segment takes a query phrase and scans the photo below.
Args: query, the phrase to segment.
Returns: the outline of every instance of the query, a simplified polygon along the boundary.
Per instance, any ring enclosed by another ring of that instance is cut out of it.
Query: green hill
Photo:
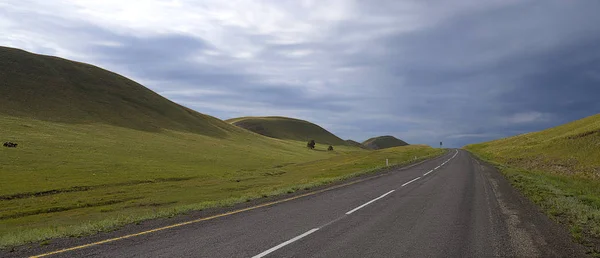
[[[374,150],[401,146],[405,146],[409,144],[405,142],[392,136],[380,136],[378,137],[374,137],[367,140],[362,143],[362,145],[363,145],[370,149],[376,149]]]
[[[367,147],[360,143],[356,141],[348,139],[349,140],[345,140],[345,141],[348,146],[352,146],[357,147],[364,149],[368,149]]]
[[[265,136],[279,139],[301,141],[305,142],[311,140],[315,140],[317,144],[346,145],[346,142],[318,125],[302,120],[284,117],[243,117],[226,120],[234,125]]]
[[[156,131],[167,129],[190,132],[219,137],[224,137],[229,131],[239,131],[235,128],[216,118],[199,113],[172,102],[139,84],[115,73],[87,64],[71,61],[56,57],[33,54],[22,50],[4,47],[0,48],[0,114],[5,115],[65,123],[100,123],[147,131]]]
[[[600,114],[542,131],[529,133],[483,143],[466,146],[467,148],[506,164],[530,169],[542,169],[556,174],[573,175],[584,177],[598,177],[600,170]]]
[[[542,131],[523,134],[493,141],[465,146],[465,148],[485,160],[497,165],[515,187],[519,189],[527,196],[541,207],[550,217],[571,227],[571,231],[575,240],[592,248],[591,252],[600,253],[600,113],[583,119]]]

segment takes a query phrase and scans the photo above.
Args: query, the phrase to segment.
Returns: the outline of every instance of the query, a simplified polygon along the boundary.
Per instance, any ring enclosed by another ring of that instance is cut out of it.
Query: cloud
[[[506,121],[508,123],[515,124],[534,123],[539,122],[546,121],[549,119],[548,115],[538,112],[533,111],[531,112],[525,112],[517,113],[507,118]]]
[[[499,135],[495,134],[454,134],[456,135],[452,135],[445,137],[448,139],[453,139],[470,138],[485,138],[496,137]]]
[[[276,115],[291,116],[316,122],[344,138],[363,140],[372,136],[391,134],[409,142],[436,145],[442,140],[446,146],[459,147],[466,144],[549,127],[597,113],[600,75],[600,19],[595,10],[600,9],[600,1],[563,1],[497,0],[482,2],[473,0],[445,1],[379,1],[375,4],[362,1],[219,1],[215,0],[139,1],[58,1],[24,0],[0,3],[0,30],[11,32],[0,35],[0,44],[91,63],[125,75],[179,103],[223,119],[247,115]]]

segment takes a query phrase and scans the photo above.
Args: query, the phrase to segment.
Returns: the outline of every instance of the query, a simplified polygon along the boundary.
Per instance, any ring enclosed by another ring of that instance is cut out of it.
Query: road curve
[[[447,154],[407,169],[400,170],[354,184],[272,205],[117,240],[94,244],[68,251],[56,253],[38,248],[10,253],[0,253],[7,256],[42,255],[46,257],[508,257],[575,257],[586,256],[582,248],[572,242],[568,232],[548,219],[531,203],[510,187],[507,181],[493,168],[473,158],[468,152],[461,150],[450,150]]]

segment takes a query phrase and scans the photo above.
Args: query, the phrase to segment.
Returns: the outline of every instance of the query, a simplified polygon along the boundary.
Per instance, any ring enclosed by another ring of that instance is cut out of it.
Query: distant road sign
[[[440,147],[442,147],[443,143],[441,141],[440,143]]]

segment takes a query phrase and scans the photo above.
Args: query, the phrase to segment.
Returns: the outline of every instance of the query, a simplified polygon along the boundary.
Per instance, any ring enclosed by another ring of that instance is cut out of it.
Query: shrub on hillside
[[[333,151],[334,150],[333,146],[330,145],[327,150],[329,151]]]
[[[314,149],[316,144],[314,140],[311,140],[311,141],[307,143],[307,147],[311,149]]]

